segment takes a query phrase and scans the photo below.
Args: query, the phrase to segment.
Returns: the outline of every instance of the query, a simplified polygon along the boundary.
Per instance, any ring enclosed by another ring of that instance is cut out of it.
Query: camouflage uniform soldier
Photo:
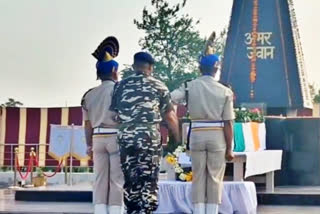
[[[194,214],[218,214],[218,206],[221,202],[222,194],[223,181],[225,169],[225,160],[233,160],[232,144],[233,134],[232,122],[234,118],[233,103],[233,95],[232,91],[215,80],[214,76],[217,70],[216,65],[220,59],[214,54],[202,57],[200,64],[200,68],[202,76],[194,80],[189,82],[171,93],[173,101],[177,103],[188,99],[188,108],[191,120],[190,133],[190,148],[191,152],[193,176],[192,193],[192,200],[194,204]]]
[[[94,211],[95,214],[123,214],[123,174],[120,165],[119,147],[117,141],[118,124],[114,121],[115,113],[108,110],[111,104],[112,96],[115,83],[118,79],[118,75],[117,71],[118,67],[118,63],[113,58],[118,54],[119,44],[115,37],[109,37],[103,41],[93,55],[97,58],[98,61],[96,65],[97,71],[97,78],[101,80],[101,85],[90,90],[83,96],[82,101],[83,118],[85,122],[85,126],[88,149],[88,153],[91,154],[91,150],[93,150],[93,154],[95,181],[93,197],[95,206]]]
[[[127,209],[127,213],[133,214],[137,213],[142,214],[148,214],[156,210],[158,205],[157,196],[158,186],[157,186],[161,153],[161,148],[159,128],[159,124],[163,117],[168,122],[176,137],[178,138],[178,121],[172,106],[169,92],[166,86],[160,81],[151,76],[153,69],[154,60],[150,54],[140,52],[134,55],[134,66],[135,73],[119,83],[116,88],[113,97],[111,109],[115,110],[118,114],[120,125],[119,130],[118,141],[120,148],[121,164],[125,180],[124,189],[124,199]]]

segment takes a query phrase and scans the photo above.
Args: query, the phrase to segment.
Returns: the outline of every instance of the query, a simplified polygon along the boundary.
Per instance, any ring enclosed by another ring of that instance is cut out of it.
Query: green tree
[[[313,98],[313,102],[316,103],[320,103],[320,90],[318,90],[318,92]]]
[[[182,0],[182,2],[171,6],[166,0],[151,0],[151,9],[144,8],[141,21],[135,19],[134,22],[138,29],[144,31],[145,35],[139,42],[139,43],[143,50],[150,52],[155,58],[156,62],[155,67],[155,77],[161,79],[167,85],[170,90],[174,89],[180,85],[187,79],[195,78],[197,75],[198,59],[204,47],[205,39],[201,38],[199,33],[194,27],[200,22],[192,18],[187,14],[181,14],[182,10],[186,4],[186,0]]]
[[[204,49],[206,39],[201,37],[195,27],[199,24],[199,20],[195,20],[187,14],[183,14],[182,12],[186,4],[187,0],[183,0],[179,3],[174,5],[170,5],[168,0],[151,0],[151,9],[144,8],[142,14],[142,21],[135,19],[134,22],[138,29],[144,31],[145,35],[144,37],[140,39],[139,43],[143,50],[150,52],[156,58],[155,70],[154,74],[156,78],[160,79],[172,90],[178,87],[185,81],[194,78],[198,76],[198,59]],[[223,54],[226,38],[226,30],[225,28],[214,41],[213,45],[216,52],[221,55]],[[124,78],[128,76],[132,73],[132,69],[126,68],[121,72]]]
[[[14,100],[16,99],[10,98],[9,98],[7,102],[3,104],[0,105],[3,107],[15,107],[24,106],[22,105],[24,104],[19,101]]]
[[[309,84],[309,86],[311,97],[312,98],[314,103],[320,103],[320,90],[317,90],[317,86],[314,84]]]
[[[124,69],[120,71],[120,73],[122,77],[122,79],[124,79],[133,74],[134,73],[133,69],[129,66],[126,65]]]
[[[316,90],[317,92],[315,84],[313,84],[309,83],[309,89],[311,97],[314,98],[316,94]]]

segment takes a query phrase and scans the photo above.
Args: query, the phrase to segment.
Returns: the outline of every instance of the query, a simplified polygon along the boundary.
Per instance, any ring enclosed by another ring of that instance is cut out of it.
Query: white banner
[[[84,127],[80,126],[74,126],[74,132],[73,130],[74,136],[74,141],[72,149],[72,154],[76,159],[81,160],[90,159],[90,158],[87,154],[87,147],[85,135]]]
[[[72,156],[79,160],[88,160],[90,157],[86,153],[87,147],[85,137],[84,128],[81,126],[67,126],[55,125],[51,125],[49,150],[49,154],[54,158],[58,160],[68,157],[72,154]],[[71,147],[72,144],[72,149]]]

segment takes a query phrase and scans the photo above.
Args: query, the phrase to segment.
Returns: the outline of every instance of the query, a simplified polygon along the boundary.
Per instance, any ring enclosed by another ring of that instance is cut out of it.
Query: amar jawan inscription
[[[275,51],[275,46],[272,45],[272,37],[273,33],[271,32],[259,32],[258,31],[257,36],[256,56],[256,57],[260,59],[266,60],[267,59],[274,59]],[[246,33],[245,36],[245,44],[248,45],[247,48],[247,57],[250,59],[254,58],[253,57],[254,49],[252,46],[253,38],[253,34],[251,33]]]

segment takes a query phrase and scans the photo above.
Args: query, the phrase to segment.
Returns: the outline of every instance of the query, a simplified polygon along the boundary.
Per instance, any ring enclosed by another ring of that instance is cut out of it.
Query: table
[[[224,182],[224,189],[223,194],[222,203],[219,207],[219,214],[256,214],[257,206],[257,202],[256,191],[255,186],[253,182]],[[192,182],[167,181],[159,181],[159,206],[155,214],[174,213],[192,213],[193,207],[191,196],[191,192]]]
[[[267,192],[274,192],[274,171],[281,169],[282,157],[282,150],[263,150],[265,151],[247,152],[235,152],[235,159],[231,162],[234,166],[233,170],[233,181],[243,181],[245,178],[256,175],[266,174],[266,188]],[[167,171],[169,180],[175,180],[175,172],[172,166],[163,160],[162,165],[163,169]],[[187,167],[191,167],[191,161],[187,162],[183,162],[182,166]],[[244,163],[246,163],[246,167],[244,170]]]
[[[235,158],[232,162],[234,165],[233,181],[243,181],[243,179],[255,175],[266,174],[266,188],[267,192],[274,192],[274,171],[281,169],[282,155],[282,150],[263,150],[265,151],[247,152],[235,152]],[[244,163],[246,163],[246,167],[244,171]],[[245,170],[245,175],[244,173]]]

